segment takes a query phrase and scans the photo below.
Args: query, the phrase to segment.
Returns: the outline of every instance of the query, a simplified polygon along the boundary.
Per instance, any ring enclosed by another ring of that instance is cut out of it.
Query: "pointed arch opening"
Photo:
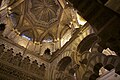
[[[53,36],[51,34],[47,34],[43,39],[42,42],[53,42],[54,40]]]

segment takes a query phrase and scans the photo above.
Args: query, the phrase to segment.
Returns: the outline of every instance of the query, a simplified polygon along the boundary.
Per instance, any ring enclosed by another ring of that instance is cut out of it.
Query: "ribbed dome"
[[[57,21],[57,15],[59,14],[57,14],[59,7],[54,1],[48,0],[31,0],[32,4],[31,13],[33,13],[35,17],[38,21],[42,21],[47,24],[47,23],[51,22],[50,23],[55,21],[56,19]]]
[[[10,7],[8,8],[11,8],[10,12],[10,19],[14,25],[13,26],[18,32],[19,35],[20,33],[20,41],[18,40],[16,40],[16,42],[21,44],[21,41],[22,39],[25,43],[24,46],[26,45],[28,41],[31,41],[31,45],[34,42],[43,46],[44,46],[45,43],[45,47],[47,43],[53,46],[51,47],[56,49],[51,49],[53,50],[57,49],[57,48],[62,46],[69,40],[76,29],[80,27],[80,24],[78,24],[77,13],[77,11],[65,4],[69,4],[65,1],[55,0],[24,0],[23,2],[14,8]],[[58,45],[60,46],[57,46]]]
[[[34,20],[33,24],[34,22],[36,26],[36,23],[41,26],[45,27],[49,27],[49,25],[58,20],[59,20],[60,13],[61,9],[60,5],[57,1],[53,0],[29,0],[28,2],[26,1],[27,8],[28,14],[27,14],[32,20],[33,22]]]

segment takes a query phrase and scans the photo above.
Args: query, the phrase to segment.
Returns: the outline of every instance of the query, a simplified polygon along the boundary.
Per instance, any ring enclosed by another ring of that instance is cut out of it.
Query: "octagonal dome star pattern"
[[[45,27],[58,20],[60,13],[61,8],[58,2],[56,1],[58,0],[30,0],[31,4],[31,5],[30,9],[28,6],[29,10],[29,11],[32,15],[33,16],[29,15],[33,18],[31,19],[35,19],[35,23],[36,21],[37,23],[42,25],[40,26],[45,26]]]

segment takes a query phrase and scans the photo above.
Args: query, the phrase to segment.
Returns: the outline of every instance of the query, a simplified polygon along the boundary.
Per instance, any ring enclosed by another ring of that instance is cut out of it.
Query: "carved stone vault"
[[[119,4],[120,0],[63,0],[0,0],[0,27],[4,27],[0,29],[0,80],[94,80],[98,79],[103,78],[103,80],[107,80],[105,74],[107,69],[107,74],[112,73],[111,79],[116,80],[117,77],[120,80],[119,74],[120,76],[120,44],[119,46],[120,40],[120,28],[119,30],[120,24],[120,6]],[[1,25],[4,23],[6,25]],[[82,19],[85,18],[86,20]]]
[[[51,27],[48,25],[50,25],[56,21],[59,20],[61,13],[61,9],[62,9],[58,1],[57,0],[53,1],[55,0],[48,0],[50,1],[46,0],[26,0],[26,5],[27,9],[26,7],[27,14],[34,25],[39,25],[45,27]]]

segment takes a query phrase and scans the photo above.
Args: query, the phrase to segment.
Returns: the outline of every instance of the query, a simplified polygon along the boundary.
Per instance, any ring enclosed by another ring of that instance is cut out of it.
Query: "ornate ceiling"
[[[33,41],[42,42],[42,41],[46,36],[50,35],[53,39],[53,41],[58,40],[56,39],[61,39],[62,37],[68,29],[72,29],[68,26],[65,26],[71,23],[70,22],[72,21],[74,13],[74,9],[73,11],[72,9],[68,7],[64,8],[62,7],[60,2],[57,0],[18,0],[18,1],[13,3],[13,6],[11,6],[11,13],[10,11],[11,18],[12,22],[13,20],[14,28],[15,28],[19,31],[21,35],[23,34],[31,38],[32,38]],[[66,5],[65,1],[63,4]]]
[[[27,14],[29,18],[30,20],[31,18],[31,22],[32,21],[34,25],[38,25],[39,27],[39,25],[43,27],[50,27],[50,26],[53,22],[58,21],[61,14],[62,7],[61,9],[61,7],[57,1],[58,0],[26,0],[26,8],[27,6],[26,10],[27,8],[26,12],[27,10]]]
[[[67,5],[68,3],[63,0],[62,1],[56,0],[17,0],[19,1],[14,0],[10,2],[10,6],[8,8],[8,12],[10,16],[10,18],[13,24],[14,28],[18,30],[22,36],[24,34],[26,36],[33,39],[30,40],[41,42],[45,39],[46,36],[50,35],[51,38],[52,36],[53,41],[60,40],[68,30],[72,29],[69,25],[72,23],[70,22],[76,19],[77,21],[76,13],[72,8]],[[64,4],[64,8],[63,6]]]
[[[54,52],[60,49],[64,44],[68,42],[73,35],[76,30],[78,30],[75,28],[80,28],[81,26],[82,25],[78,23],[81,21],[78,21],[77,11],[72,8],[69,3],[64,0],[13,0],[9,3],[4,2],[6,3],[4,4],[10,5],[3,9],[7,9],[2,11],[4,12],[1,12],[1,15],[3,15],[5,10],[7,17],[7,23],[11,28],[12,29],[11,34],[8,36],[11,40],[11,36],[14,42],[17,43],[30,51],[33,51],[35,55],[40,56],[42,56],[43,55],[45,50],[48,48],[52,51],[50,52]],[[50,55],[54,55],[54,53],[50,53]],[[13,36],[15,36],[16,36],[14,40]],[[23,52],[26,53],[27,53],[27,51]],[[49,59],[51,58],[46,58]],[[14,35],[13,34],[14,32]]]

